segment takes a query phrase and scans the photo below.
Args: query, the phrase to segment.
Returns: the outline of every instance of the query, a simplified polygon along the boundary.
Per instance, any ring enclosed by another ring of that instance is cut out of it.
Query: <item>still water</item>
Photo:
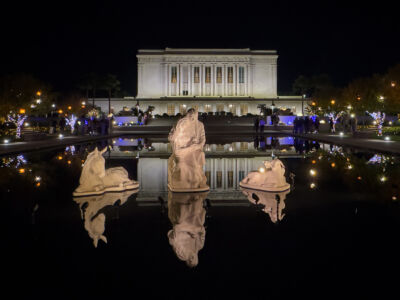
[[[156,296],[167,298],[213,298],[217,296],[255,296],[313,294],[323,297],[334,294],[366,295],[373,291],[382,295],[397,289],[400,250],[398,232],[400,228],[399,189],[399,158],[283,136],[262,138],[242,137],[235,138],[221,137],[208,138],[205,148],[206,158],[205,174],[210,188],[210,192],[186,194],[169,193],[167,187],[167,161],[172,152],[166,137],[139,138],[125,137],[90,144],[72,145],[62,149],[30,153],[0,158],[0,190],[2,210],[2,269],[6,277],[1,286],[17,295],[70,295],[76,298],[97,294],[115,295],[123,291],[140,298],[138,291],[145,292],[147,297]],[[86,197],[73,197],[72,193],[78,185],[82,167],[88,153],[96,147],[102,149],[107,146],[106,167],[123,166],[131,178],[140,182],[141,189]],[[285,164],[287,181],[292,185],[290,191],[277,194],[241,189],[238,184],[248,173],[259,168],[263,161],[277,157]]]

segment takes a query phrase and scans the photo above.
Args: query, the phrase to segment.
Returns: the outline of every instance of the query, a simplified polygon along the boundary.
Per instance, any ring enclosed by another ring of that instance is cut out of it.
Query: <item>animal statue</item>
[[[102,212],[105,207],[114,205],[117,201],[121,201],[120,205],[124,204],[132,194],[137,193],[138,190],[132,190],[116,193],[106,193],[99,195],[95,195],[83,197],[75,197],[74,201],[79,204],[81,211],[81,216],[84,221],[84,227],[93,241],[94,247],[98,247],[98,241],[101,240],[107,243],[107,239],[104,235],[106,215]]]
[[[271,161],[263,161],[263,167],[257,171],[251,172],[240,182],[240,186],[245,188],[249,188],[262,190],[269,191],[281,191],[288,190],[291,186],[286,182],[285,173],[285,167],[282,162],[278,159],[274,159]]]
[[[75,196],[84,196],[92,194],[99,194],[110,191],[120,191],[139,188],[139,183],[133,180],[129,180],[128,173],[123,167],[117,167],[105,169],[105,160],[102,155],[107,149],[107,147],[100,151],[96,147],[95,150],[88,154],[87,158],[84,164],[80,178],[80,184],[73,194]]]
[[[190,267],[195,267],[198,263],[198,252],[204,247],[206,230],[204,226],[206,211],[203,204],[208,192],[194,193],[175,193],[170,191],[168,198],[168,216],[173,226],[173,228],[167,233],[169,242],[178,258],[186,263]]]
[[[257,191],[252,189],[242,188],[243,194],[247,196],[249,201],[254,204],[262,206],[262,210],[269,215],[270,218],[273,223],[276,223],[284,218],[285,214],[281,212],[285,209],[285,203],[286,195],[291,191],[289,190],[277,193],[273,192]]]
[[[202,167],[205,165],[205,155],[203,149],[205,142],[205,134],[203,122],[198,121],[198,114],[196,110],[191,109],[184,118],[178,121],[177,125],[171,130],[168,138],[172,146],[173,152],[168,161],[168,185],[170,190],[187,192],[194,191],[201,191],[210,190],[206,183],[207,180]]]

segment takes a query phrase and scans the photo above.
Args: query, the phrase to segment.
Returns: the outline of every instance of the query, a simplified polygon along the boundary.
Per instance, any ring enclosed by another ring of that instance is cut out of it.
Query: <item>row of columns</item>
[[[249,85],[251,73],[249,64],[173,64],[169,63],[165,64],[164,81],[164,90],[166,96],[183,96],[184,86],[184,81],[182,75],[184,66],[188,68],[187,76],[188,76],[187,82],[188,86],[187,85],[188,96],[251,96],[251,86]],[[239,67],[244,67],[244,81],[243,86],[244,90],[242,95],[240,95],[239,72]],[[211,83],[205,83],[206,67],[211,67]],[[172,72],[171,73],[172,67],[176,67],[177,73],[177,82],[172,84],[171,80]],[[217,83],[217,67],[222,67],[222,84]],[[194,83],[194,68],[199,66],[199,83]],[[228,83],[228,67],[233,67],[233,83]],[[219,93],[217,89],[221,85],[222,89],[222,93]],[[209,84],[210,92],[209,94],[205,91]],[[229,92],[230,85],[232,85],[232,93]]]

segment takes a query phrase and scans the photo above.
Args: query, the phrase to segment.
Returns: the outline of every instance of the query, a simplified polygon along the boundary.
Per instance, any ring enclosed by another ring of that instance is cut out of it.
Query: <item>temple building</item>
[[[304,114],[305,100],[298,96],[278,96],[277,89],[277,62],[278,56],[276,50],[224,49],[185,49],[167,48],[163,50],[138,50],[137,59],[137,96],[120,99],[113,98],[111,106],[114,113],[124,110],[128,110],[138,103],[143,110],[150,106],[155,106],[154,114],[164,114],[173,115],[185,113],[190,106],[196,108],[201,112],[229,112],[234,115],[259,114],[261,110],[257,107],[261,104],[292,111],[295,115]],[[96,104],[104,111],[108,111],[108,100],[96,98]]]

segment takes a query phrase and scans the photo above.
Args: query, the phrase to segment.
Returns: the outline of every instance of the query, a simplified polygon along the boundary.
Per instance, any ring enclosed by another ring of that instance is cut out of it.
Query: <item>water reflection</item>
[[[81,210],[81,216],[84,221],[84,227],[93,241],[94,247],[98,247],[98,241],[101,240],[107,243],[107,239],[104,235],[106,215],[105,215],[104,211],[107,206],[113,206],[115,205],[120,206],[124,204],[132,194],[137,194],[138,190],[130,190],[132,191],[127,191],[115,193],[111,192],[100,195],[96,195],[81,197],[74,197],[73,199],[79,206]]]
[[[173,227],[168,233],[169,242],[178,258],[186,263],[190,267],[195,267],[198,263],[198,252],[204,247],[206,231],[204,225],[206,213],[204,200],[206,199],[208,192],[195,193],[179,193],[169,192],[168,197],[168,216],[173,226]]]
[[[272,192],[259,191],[251,189],[243,188],[242,189],[243,194],[246,195],[249,201],[254,204],[261,207],[262,211],[268,214],[270,218],[273,223],[277,223],[283,219],[285,215],[283,211],[285,208],[285,203],[286,195],[291,192],[289,190],[285,191],[276,193]]]

